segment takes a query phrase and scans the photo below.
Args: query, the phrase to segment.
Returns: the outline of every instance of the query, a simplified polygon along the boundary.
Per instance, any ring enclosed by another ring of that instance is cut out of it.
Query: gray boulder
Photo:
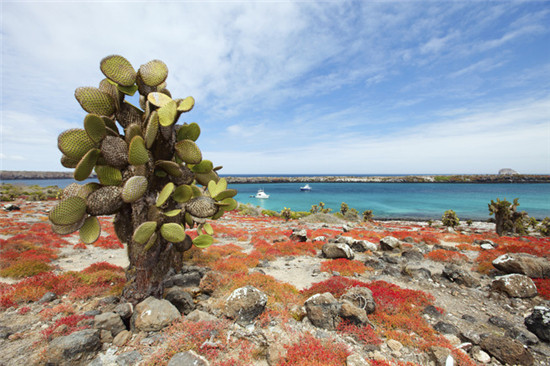
[[[313,325],[317,327],[329,330],[335,330],[341,319],[339,315],[340,313],[341,304],[337,301],[331,293],[327,292],[326,293],[318,294],[312,296],[305,301],[305,305],[307,316]]]
[[[207,366],[211,364],[208,361],[208,360],[194,352],[193,350],[177,353],[172,357],[168,363],[168,366]]]
[[[532,314],[525,318],[524,322],[528,330],[533,333],[541,340],[546,342],[550,342],[550,308],[545,306],[535,306],[533,310]]]
[[[548,259],[523,253],[510,253],[499,256],[492,262],[493,266],[503,272],[508,273],[518,273],[533,278],[550,278],[550,262]]]
[[[111,333],[112,337],[114,337],[119,333],[124,330],[126,330],[126,327],[123,322],[121,318],[117,313],[113,312],[105,312],[94,317],[94,328],[101,330],[105,330]]]
[[[132,330],[143,331],[158,331],[164,328],[170,324],[175,320],[181,317],[181,315],[177,308],[167,300],[161,300],[153,297],[149,297],[137,305],[131,319]]]
[[[377,250],[379,247],[375,244],[371,242],[364,240],[355,240],[350,246],[353,251],[358,252],[372,251],[373,252]]]
[[[365,310],[355,305],[349,301],[345,300],[341,302],[341,305],[339,315],[342,319],[356,325],[362,325],[370,323]]]
[[[492,283],[492,288],[493,290],[505,293],[510,297],[523,298],[528,298],[536,296],[538,292],[536,286],[532,280],[532,279],[524,275],[518,274],[511,274],[503,276],[497,277]]]
[[[304,229],[294,229],[291,235],[290,236],[290,240],[302,242],[306,242],[308,238],[307,237],[307,231]]]
[[[451,264],[447,264],[442,271],[442,275],[451,281],[464,286],[472,288],[472,287],[476,287],[480,286],[480,282],[467,271],[462,269],[458,266]]]
[[[166,289],[164,294],[164,298],[174,305],[180,313],[187,315],[188,314],[195,309],[195,305],[192,296],[182,287],[177,286]]]
[[[249,323],[252,321],[264,311],[268,298],[266,294],[252,286],[244,286],[246,287],[239,288],[233,291],[226,301],[225,308],[225,315],[229,318],[234,319],[240,323]]]
[[[375,313],[376,306],[374,298],[372,292],[369,288],[363,287],[353,287],[346,291],[340,298],[343,302],[345,300],[350,302],[356,306],[360,308],[365,310],[367,314]]]
[[[128,351],[130,352],[125,352],[121,354],[117,357],[115,362],[117,366],[133,366],[138,364],[143,358],[141,354],[137,351]]]
[[[503,363],[507,365],[516,365],[529,366],[534,364],[534,358],[528,349],[524,347],[522,343],[507,337],[503,337],[492,335],[488,336],[482,340],[480,345],[483,350]]]
[[[354,258],[354,253],[352,249],[346,244],[340,243],[327,243],[322,246],[322,251],[326,258],[333,259],[341,258],[352,259]]]
[[[383,237],[380,241],[380,246],[381,250],[386,251],[391,251],[399,249],[401,249],[401,241],[396,238],[391,236]]]
[[[84,365],[88,361],[95,356],[96,352],[101,349],[102,344],[100,340],[100,331],[96,329],[87,329],[78,331],[66,336],[62,336],[54,339],[49,343],[46,354],[46,357],[49,363],[60,366],[71,365]]]

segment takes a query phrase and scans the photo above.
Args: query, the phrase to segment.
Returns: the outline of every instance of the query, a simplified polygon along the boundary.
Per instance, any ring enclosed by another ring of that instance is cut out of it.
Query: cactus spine
[[[72,129],[61,133],[58,139],[58,146],[62,153],[62,165],[75,168],[74,178],[83,182],[95,169],[100,183],[82,185],[72,184],[65,190],[60,201],[50,214],[53,230],[61,234],[80,230],[80,238],[87,243],[93,243],[100,235],[98,215],[114,215],[114,228],[120,241],[127,244],[130,265],[127,271],[128,282],[122,294],[127,300],[136,303],[151,295],[162,296],[162,281],[170,269],[179,270],[182,265],[182,252],[188,250],[194,245],[204,249],[213,243],[213,229],[206,219],[216,219],[236,207],[235,190],[227,188],[227,182],[219,177],[211,161],[204,159],[196,141],[200,134],[200,127],[195,123],[177,124],[179,117],[193,108],[195,101],[192,97],[173,99],[166,87],[168,68],[161,60],[153,60],[143,65],[136,71],[128,60],[121,56],[113,55],[104,58],[100,63],[100,68],[106,78],[99,83],[99,87],[76,88],[75,97],[86,113],[83,129]],[[126,95],[134,95],[137,90],[140,95],[140,109],[124,100]],[[185,233],[186,229],[197,226],[200,235],[193,240]]]

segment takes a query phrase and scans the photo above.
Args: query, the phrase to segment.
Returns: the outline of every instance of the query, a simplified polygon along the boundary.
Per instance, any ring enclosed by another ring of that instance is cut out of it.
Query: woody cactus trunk
[[[58,147],[62,153],[61,162],[63,166],[74,169],[75,181],[85,181],[95,169],[99,183],[71,184],[63,191],[61,199],[49,214],[53,231],[62,235],[78,231],[83,242],[89,245],[98,239],[101,231],[98,216],[113,215],[115,232],[121,242],[127,244],[130,265],[127,271],[127,284],[122,294],[126,300],[136,303],[149,296],[161,297],[163,289],[162,283],[170,269],[179,270],[183,266],[182,253],[194,246],[204,249],[213,243],[213,230],[207,219],[217,219],[238,205],[233,198],[237,192],[228,188],[225,179],[220,179],[217,172],[222,167],[215,167],[211,161],[203,159],[201,151],[195,142],[200,134],[200,127],[195,123],[177,124],[179,117],[193,108],[194,98],[173,99],[166,86],[168,68],[161,60],[153,60],[143,65],[136,71],[123,56],[113,55],[101,59],[100,68],[106,78],[99,83],[99,87],[81,87],[76,89],[75,97],[87,114],[84,119],[83,129],[70,129],[59,134]],[[123,99],[139,92],[139,108]],[[196,227],[198,235],[192,240],[185,231]]]

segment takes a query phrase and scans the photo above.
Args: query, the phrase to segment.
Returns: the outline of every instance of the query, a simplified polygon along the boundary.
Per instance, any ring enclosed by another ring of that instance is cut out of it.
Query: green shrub
[[[526,212],[517,212],[517,208],[519,205],[518,198],[514,199],[513,203],[511,203],[505,199],[501,201],[498,197],[496,202],[492,200],[488,205],[490,215],[495,215],[496,233],[500,236],[510,233],[514,234],[525,235],[527,232],[527,228],[529,224],[529,219]]]
[[[454,228],[459,225],[459,219],[456,214],[453,210],[446,210],[442,217],[442,222],[444,226],[450,227]]]
[[[366,210],[362,212],[363,220],[364,221],[370,221],[372,220],[374,215],[372,210]]]

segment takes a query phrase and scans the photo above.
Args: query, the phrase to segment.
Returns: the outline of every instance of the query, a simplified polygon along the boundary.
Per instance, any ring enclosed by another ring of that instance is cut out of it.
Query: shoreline
[[[482,184],[501,183],[550,183],[550,175],[524,174],[505,175],[491,174],[463,174],[461,175],[413,175],[391,176],[371,176],[337,175],[301,176],[238,176],[224,175],[228,183],[245,184],[290,183],[478,183]],[[4,181],[31,180],[44,180],[73,179],[73,172],[49,172],[27,171],[0,171],[0,180]],[[93,174],[90,178],[94,178]]]

